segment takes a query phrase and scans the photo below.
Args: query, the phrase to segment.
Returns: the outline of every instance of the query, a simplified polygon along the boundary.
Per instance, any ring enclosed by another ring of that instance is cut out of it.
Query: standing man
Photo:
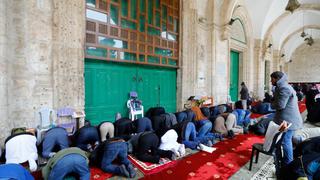
[[[247,110],[247,100],[249,99],[249,95],[248,90],[244,82],[241,83],[240,97],[242,105],[242,108],[245,110]]]
[[[283,166],[288,165],[293,159],[293,151],[292,138],[294,131],[303,128],[303,122],[299,111],[297,98],[295,90],[289,85],[287,81],[287,77],[285,73],[278,71],[271,73],[271,82],[274,87],[275,85],[274,97],[271,103],[271,107],[276,110],[275,115],[273,121],[279,125],[281,125],[284,120],[288,122],[293,124],[291,126],[288,130],[283,138],[283,142],[282,144],[284,153],[283,162]]]

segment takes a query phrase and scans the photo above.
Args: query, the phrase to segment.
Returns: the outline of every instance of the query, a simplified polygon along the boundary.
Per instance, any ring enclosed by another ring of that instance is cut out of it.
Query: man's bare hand
[[[285,121],[284,121],[280,124],[279,131],[281,132],[286,131],[288,128],[288,123]]]

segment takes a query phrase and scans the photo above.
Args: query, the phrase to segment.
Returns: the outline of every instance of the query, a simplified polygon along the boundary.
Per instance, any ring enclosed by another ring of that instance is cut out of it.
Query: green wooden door
[[[143,103],[145,110],[149,109],[151,107],[155,107],[160,106],[164,107],[167,112],[176,112],[176,69],[162,68],[144,66],[138,68],[138,88],[139,96]]]
[[[116,63],[107,63],[99,61],[89,60],[85,60],[85,104],[86,118],[92,122],[95,125],[105,120],[110,121],[114,121],[115,113],[119,111],[122,115],[126,115],[127,113],[126,103],[128,99],[128,93],[131,91],[136,89],[136,68],[132,68],[131,66],[123,66]]]
[[[86,118],[91,121],[91,123],[95,125],[105,120],[113,122],[116,112],[120,112],[123,117],[128,117],[128,110],[126,106],[130,91],[137,91],[139,99],[143,101],[145,111],[151,107],[162,106],[169,112],[176,112],[176,70],[174,69],[159,68],[148,66],[130,65],[126,64],[97,61],[89,59],[85,59],[85,104]]]
[[[230,56],[230,86],[229,93],[231,97],[231,100],[235,102],[236,101],[238,100],[239,88],[238,90],[239,82],[239,53],[234,51],[231,51]]]

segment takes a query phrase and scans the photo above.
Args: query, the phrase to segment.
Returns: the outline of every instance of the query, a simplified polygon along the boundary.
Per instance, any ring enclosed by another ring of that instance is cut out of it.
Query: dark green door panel
[[[114,121],[115,112],[120,112],[123,117],[128,117],[128,111],[126,105],[129,95],[128,95],[130,91],[137,91],[139,99],[143,101],[145,112],[151,107],[162,106],[169,112],[176,112],[176,70],[174,69],[159,68],[148,66],[131,65],[99,61],[89,59],[85,59],[85,104],[86,118],[91,121],[92,124],[96,125],[103,121]]]
[[[140,67],[138,71],[138,88],[137,90],[139,98],[142,100],[145,111],[146,112],[150,107],[154,107],[158,105],[158,98],[159,100],[158,93],[158,87],[159,83],[157,79],[158,74],[157,74],[155,69],[151,68]]]
[[[85,70],[85,104],[86,118],[96,125],[105,120],[110,121],[114,121],[115,113],[120,112],[124,117],[127,113],[126,103],[128,99],[128,92],[135,89],[136,81],[135,83],[136,70],[135,68],[131,68],[128,66],[121,66],[114,63],[109,63],[87,60],[86,59]]]
[[[238,87],[239,83],[239,53],[234,51],[231,51],[230,56],[230,86],[229,93],[231,97],[231,100],[235,102],[236,101],[238,100],[238,95],[239,91]]]
[[[138,74],[138,89],[139,97],[143,102],[145,110],[149,109],[150,107],[163,106],[167,112],[176,112],[176,69],[155,68],[149,67],[145,67],[139,67]]]
[[[162,72],[159,79],[160,83],[160,106],[166,107],[165,108],[168,113],[169,112],[176,112],[176,70],[169,69],[164,72]]]

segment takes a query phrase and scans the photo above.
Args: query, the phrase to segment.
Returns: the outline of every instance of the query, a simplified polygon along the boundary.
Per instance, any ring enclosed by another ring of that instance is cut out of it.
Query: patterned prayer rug
[[[173,161],[167,158],[161,158],[159,164],[150,163],[148,162],[144,162],[139,160],[135,157],[131,155],[129,155],[128,158],[135,166],[141,170],[144,175],[146,175],[156,173],[163,170],[176,164],[177,161]]]

